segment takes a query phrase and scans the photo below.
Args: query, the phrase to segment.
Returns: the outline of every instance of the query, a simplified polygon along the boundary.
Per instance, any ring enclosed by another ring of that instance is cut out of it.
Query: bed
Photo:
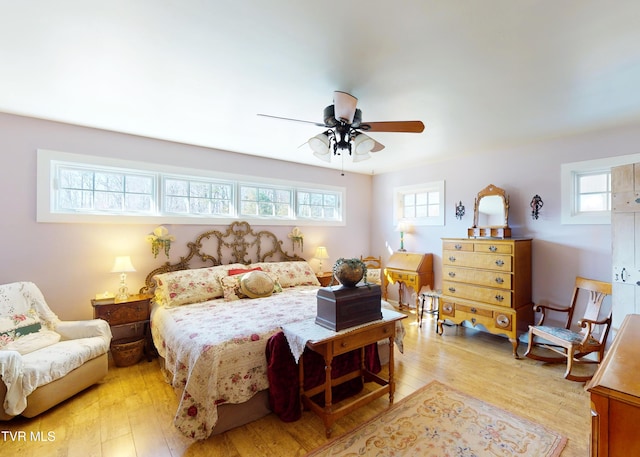
[[[279,332],[282,324],[316,317],[316,294],[320,285],[310,265],[300,257],[287,253],[275,235],[266,231],[255,232],[247,222],[234,222],[225,231],[209,230],[188,244],[189,254],[173,265],[168,262],[148,274],[143,292],[154,292],[151,316],[151,329],[153,341],[159,355],[165,379],[175,390],[179,403],[173,424],[186,436],[198,440],[254,420],[269,413],[267,363],[265,352],[269,339]],[[399,342],[403,334],[401,328]]]

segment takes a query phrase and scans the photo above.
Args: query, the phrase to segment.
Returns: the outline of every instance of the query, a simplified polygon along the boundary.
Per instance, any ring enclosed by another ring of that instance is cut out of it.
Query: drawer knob
[[[473,308],[470,308],[470,311],[473,313],[477,313],[477,309],[475,307],[471,307]]]
[[[472,318],[471,320],[472,324],[473,324],[475,325],[477,320],[475,319],[477,318]]]
[[[443,307],[443,311],[450,313],[452,311],[453,307],[451,304],[445,304]]]
[[[457,244],[454,246],[456,250],[460,250],[462,249],[462,245],[461,244]]]
[[[491,245],[489,248],[490,251],[492,252],[496,252],[498,249],[495,245]]]
[[[500,277],[496,277],[495,280],[496,283],[498,284],[502,284],[504,283],[504,279]]]
[[[448,275],[453,278],[454,277],[456,276],[456,273],[454,272],[449,272]]]
[[[502,302],[504,299],[504,297],[498,294],[495,297],[495,298],[498,302]]]
[[[504,266],[504,261],[500,259],[498,260],[496,260],[495,264],[500,267]]]
[[[342,349],[343,348],[346,348],[347,346],[346,342],[343,341],[341,344]]]
[[[450,262],[455,262],[456,260],[455,256],[450,256],[449,259]]]
[[[388,334],[389,333],[389,329],[385,327],[384,329],[383,327],[383,332],[384,334]]]
[[[456,291],[455,287],[450,287],[448,288],[449,292],[453,293],[457,292]]]
[[[497,326],[504,328],[508,326],[510,322],[510,321],[509,317],[503,314],[501,314],[497,316],[496,321]]]

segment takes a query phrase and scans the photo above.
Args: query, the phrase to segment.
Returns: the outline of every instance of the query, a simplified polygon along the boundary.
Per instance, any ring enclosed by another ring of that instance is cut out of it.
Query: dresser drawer
[[[460,251],[474,251],[474,242],[456,241],[444,241],[443,244],[443,250]]]
[[[506,307],[511,307],[512,303],[512,295],[510,290],[505,290],[479,286],[463,283],[458,283],[450,281],[443,281],[443,294],[454,297],[477,301],[489,304]]]
[[[493,287],[510,290],[512,287],[512,274],[494,271],[470,269],[468,268],[461,268],[450,266],[444,266],[443,269],[444,279],[458,282],[462,282]]]
[[[149,319],[149,300],[141,300],[141,301],[118,304],[101,305],[95,307],[95,317],[106,320],[111,325],[118,325],[140,321],[144,321]]]
[[[474,245],[474,252],[484,253],[513,254],[513,249],[511,244],[501,243],[495,243],[479,242],[475,242]]]
[[[445,300],[441,304],[440,309],[440,313],[443,318],[448,318],[455,319],[456,322],[468,321],[475,325],[481,324],[490,330],[507,331],[511,331],[514,327],[514,322],[516,318],[516,314],[509,310],[501,311],[496,311],[484,308],[480,305],[477,306],[468,304],[463,304]]]
[[[463,252],[443,251],[443,265],[459,266],[473,268],[488,269],[498,271],[512,272],[512,256],[500,254],[479,254],[471,252]]]
[[[400,281],[404,283],[409,286],[414,286],[418,284],[419,277],[417,274],[413,273],[387,269],[386,274],[388,279],[393,282]]]
[[[395,322],[389,322],[374,329],[370,329],[365,332],[357,332],[352,334],[348,333],[333,342],[333,354],[336,355],[348,352],[355,349],[377,342],[381,340],[387,339],[393,335],[394,331]]]

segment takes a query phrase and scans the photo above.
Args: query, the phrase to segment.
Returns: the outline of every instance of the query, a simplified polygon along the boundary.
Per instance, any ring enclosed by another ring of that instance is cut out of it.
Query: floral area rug
[[[566,438],[541,425],[515,415],[450,388],[438,382],[434,381],[395,404],[388,409],[352,431],[331,441],[310,453],[307,457],[342,456],[373,456],[386,457],[397,456],[478,457],[491,456],[510,457],[514,456],[541,457],[558,457],[566,443]]]

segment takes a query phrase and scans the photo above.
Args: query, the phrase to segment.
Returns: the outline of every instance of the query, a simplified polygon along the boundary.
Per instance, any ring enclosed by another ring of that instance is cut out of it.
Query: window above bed
[[[190,169],[140,162],[44,150],[38,150],[37,221],[42,222],[158,223],[200,224],[224,224],[241,219],[264,225],[290,225],[292,221],[300,225],[344,225],[345,188],[296,182],[229,174],[206,170]]]

